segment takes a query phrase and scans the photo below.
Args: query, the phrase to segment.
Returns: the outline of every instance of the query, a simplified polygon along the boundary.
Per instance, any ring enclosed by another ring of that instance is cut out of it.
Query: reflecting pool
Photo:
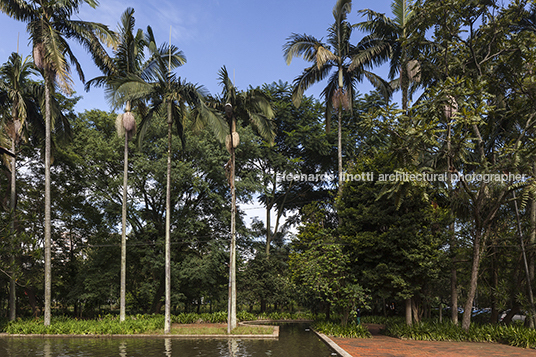
[[[278,340],[218,339],[200,339],[196,340],[169,338],[36,338],[4,337],[0,338],[0,357],[110,357],[114,356],[123,357],[189,357],[193,356],[214,357],[235,357],[258,356],[291,357],[325,357],[338,355],[321,340],[309,328],[307,324],[299,323],[290,323],[288,324],[280,324],[280,334]]]

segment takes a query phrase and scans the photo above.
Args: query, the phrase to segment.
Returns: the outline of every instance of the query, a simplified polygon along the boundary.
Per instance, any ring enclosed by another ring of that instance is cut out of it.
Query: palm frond
[[[352,2],[351,0],[337,0],[332,12],[335,20],[337,23],[341,23],[346,19],[348,14],[351,12]]]
[[[16,20],[26,22],[30,22],[36,18],[36,9],[34,3],[29,3],[25,1],[11,0],[4,0],[0,2],[0,10],[7,15]]]
[[[283,48],[284,55],[287,65],[289,65],[294,57],[301,57],[308,62],[312,62],[316,60],[317,51],[319,47],[328,48],[328,46],[324,44],[319,40],[312,36],[293,33],[287,39],[285,44]]]
[[[301,75],[296,78],[293,82],[294,90],[293,88],[292,100],[295,106],[299,106],[303,97],[304,91],[310,87],[311,85],[320,81],[327,77],[333,66],[324,66],[320,71],[315,65],[304,70]]]
[[[390,83],[384,80],[384,79],[377,75],[369,71],[364,71],[364,75],[375,88],[385,99],[388,102],[391,97],[393,92],[393,88]]]
[[[399,27],[404,28],[410,19],[413,15],[413,12],[410,7],[412,2],[407,0],[393,0],[392,5],[391,3],[392,12],[394,16],[394,21]]]

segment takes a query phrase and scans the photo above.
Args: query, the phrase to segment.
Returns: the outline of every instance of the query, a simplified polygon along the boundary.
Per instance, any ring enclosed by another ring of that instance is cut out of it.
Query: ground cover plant
[[[5,330],[8,334],[113,334],[127,334],[150,333],[156,333],[164,328],[164,317],[161,315],[143,315],[127,316],[124,322],[120,322],[118,316],[110,315],[106,315],[96,319],[86,320],[67,317],[53,317],[50,326],[44,326],[42,319],[20,319],[9,322]]]
[[[362,324],[358,324],[350,323],[344,326],[339,323],[326,321],[315,321],[312,326],[316,331],[327,335],[335,337],[352,338],[368,338],[372,337],[368,329]]]
[[[467,332],[458,324],[447,321],[440,323],[436,321],[425,321],[408,326],[404,321],[388,321],[384,333],[387,335],[404,339],[435,341],[440,341],[495,342],[523,348],[536,348],[536,330],[517,324],[506,325],[498,324],[481,324],[473,323]]]
[[[19,319],[7,323],[1,331],[11,334],[128,334],[151,333],[162,333],[164,326],[164,315],[137,315],[127,316],[124,322],[119,322],[119,316],[108,314],[94,319],[80,319],[68,317],[53,317],[50,326],[44,326],[42,319]],[[172,323],[184,324],[227,323],[227,312],[220,311],[212,313],[181,313],[171,317]],[[269,320],[300,320],[311,319],[311,315],[307,313],[281,313],[277,312],[256,314],[243,311],[237,313],[238,321]],[[233,330],[233,334],[244,334],[248,333],[259,334],[272,333],[271,329],[268,333],[261,327],[249,326]],[[203,331],[204,327],[200,325],[199,328],[191,328],[189,332],[185,330],[174,333],[195,334],[207,334],[220,333],[209,330],[202,332],[193,332],[193,330]]]

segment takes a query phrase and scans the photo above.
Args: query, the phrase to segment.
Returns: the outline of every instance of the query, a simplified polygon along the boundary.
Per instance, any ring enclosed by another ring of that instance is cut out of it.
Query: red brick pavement
[[[432,341],[423,341],[403,340],[391,337],[376,334],[377,326],[369,326],[374,337],[370,339],[344,338],[330,338],[337,344],[354,357],[371,356],[377,357],[402,356],[445,356],[454,357],[458,356],[469,357],[493,357],[497,356],[506,357],[536,356],[536,350],[514,347],[500,344],[492,343],[454,342]]]

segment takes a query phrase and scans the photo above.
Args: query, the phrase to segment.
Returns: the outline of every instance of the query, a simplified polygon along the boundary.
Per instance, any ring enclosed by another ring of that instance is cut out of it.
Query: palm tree
[[[232,157],[226,167],[228,171],[232,200],[231,205],[231,236],[230,259],[229,290],[228,315],[228,334],[237,326],[236,315],[236,204],[235,179],[235,150],[239,143],[239,137],[236,131],[237,119],[244,121],[249,121],[257,131],[261,137],[270,143],[274,140],[275,134],[273,121],[274,115],[268,97],[259,89],[250,88],[247,92],[237,91],[229,76],[225,66],[219,70],[219,81],[223,88],[221,97],[211,102],[210,105],[220,112],[224,112],[230,131],[226,138],[226,146]]]
[[[326,78],[334,70],[321,94],[326,99],[326,125],[328,132],[330,129],[330,117],[334,108],[338,111],[338,166],[339,180],[342,176],[342,111],[346,109],[352,109],[356,85],[365,77],[387,97],[390,95],[390,86],[377,75],[365,70],[365,63],[355,64],[354,59],[363,50],[351,44],[350,39],[352,31],[352,26],[346,19],[351,10],[351,0],[337,0],[333,10],[334,22],[328,30],[327,43],[322,42],[314,37],[308,35],[292,34],[288,39],[283,49],[287,64],[291,63],[293,57],[302,56],[306,61],[314,63],[311,67],[306,68],[301,75],[294,80],[293,101],[295,105],[299,106],[305,90],[313,84]],[[339,185],[339,194],[343,186]]]
[[[36,74],[32,63],[29,59],[29,56],[24,59],[17,53],[12,53],[7,61],[0,69],[0,91],[6,102],[10,108],[10,119],[7,124],[7,133],[11,142],[11,148],[10,153],[6,153],[10,160],[11,182],[10,207],[12,216],[11,221],[11,231],[13,235],[13,244],[16,244],[16,235],[15,228],[16,214],[15,216],[17,198],[16,187],[16,159],[17,147],[20,141],[26,121],[35,121],[39,120],[39,111],[37,101],[35,97],[37,86],[30,82],[29,76]],[[15,278],[12,273],[10,280],[10,294],[9,299],[10,313],[9,317],[11,321],[16,319],[16,293]]]
[[[114,52],[113,67],[105,69],[103,76],[97,77],[87,82],[86,87],[87,91],[91,85],[106,87],[106,94],[109,99],[113,99],[114,92],[117,88],[113,84],[120,83],[121,79],[125,79],[130,75],[141,74],[144,57],[144,50],[146,46],[145,36],[142,30],[139,28],[135,34],[135,21],[133,8],[129,8],[122,14],[119,26],[119,43],[117,48]],[[116,128],[119,136],[124,139],[124,160],[122,214],[121,264],[120,283],[120,321],[124,321],[126,313],[126,233],[127,207],[128,171],[128,141],[135,135],[136,127],[135,117],[131,111],[131,101],[126,101],[125,113],[119,114],[116,120]],[[139,102],[138,105],[144,108],[143,102]]]
[[[408,95],[411,81],[418,82],[420,77],[418,62],[411,58],[407,43],[412,34],[410,22],[414,14],[411,8],[412,1],[404,0],[393,0],[391,6],[394,18],[392,19],[383,14],[367,9],[358,11],[367,16],[367,21],[359,23],[353,26],[363,31],[370,33],[358,44],[364,49],[359,55],[354,58],[353,66],[358,66],[372,61],[376,64],[381,64],[389,60],[389,73],[388,78],[394,80],[392,86],[396,88],[400,88],[402,92],[402,109],[407,112],[408,102]]]
[[[34,0],[0,0],[0,10],[12,18],[28,23],[27,28],[32,42],[34,63],[42,72],[45,82],[45,227],[44,231],[45,249],[45,293],[44,322],[45,326],[50,325],[51,285],[51,208],[50,185],[51,131],[51,98],[56,83],[68,94],[72,91],[72,80],[68,60],[74,65],[82,81],[85,81],[82,69],[67,41],[73,39],[82,45],[92,56],[97,65],[101,68],[106,65],[107,57],[101,41],[111,45],[115,40],[115,35],[104,25],[92,22],[71,19],[73,15],[77,14],[81,5],[85,3],[94,8],[99,4],[96,0],[51,0],[46,2]]]
[[[167,177],[166,190],[165,256],[165,323],[164,332],[169,334],[171,325],[170,314],[171,286],[170,237],[171,211],[171,149],[172,127],[174,123],[184,144],[184,133],[187,128],[186,122],[189,105],[195,127],[200,127],[207,124],[220,136],[226,131],[224,122],[214,113],[204,105],[204,89],[200,86],[188,82],[175,75],[172,70],[186,62],[183,53],[170,44],[168,48],[165,44],[158,49],[151,27],[147,28],[147,43],[152,55],[140,75],[132,74],[120,80],[121,84],[115,94],[115,101],[144,99],[150,102],[150,109],[141,121],[138,139],[140,145],[145,132],[155,114],[159,114],[166,119],[168,127]]]

